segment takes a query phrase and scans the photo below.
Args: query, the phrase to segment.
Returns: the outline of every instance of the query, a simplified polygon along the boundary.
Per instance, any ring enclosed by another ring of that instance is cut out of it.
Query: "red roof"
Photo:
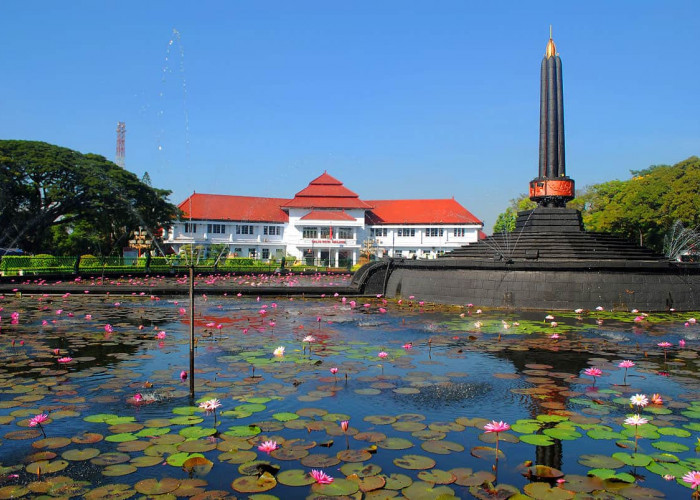
[[[300,218],[300,220],[315,220],[344,221],[354,221],[357,219],[343,211],[332,211],[318,210],[314,210]]]
[[[309,208],[370,209],[371,206],[360,200],[358,195],[350,190],[344,187],[342,183],[325,172],[321,176],[311,181],[307,187],[297,193],[293,199],[283,204],[282,207],[297,208]]]
[[[380,224],[481,224],[483,223],[454,199],[420,199],[418,200],[376,200],[368,201],[374,208],[366,215],[366,222],[371,225]]]
[[[177,206],[184,212],[181,219],[214,220],[221,220],[261,222],[272,222],[283,223],[288,221],[288,214],[279,207],[288,200],[280,198],[269,198],[225,195],[203,194],[195,193]]]

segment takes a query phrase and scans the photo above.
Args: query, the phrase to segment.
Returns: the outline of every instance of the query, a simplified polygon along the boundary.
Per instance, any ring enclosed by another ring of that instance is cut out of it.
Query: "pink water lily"
[[[57,362],[62,363],[68,363],[72,361],[72,358],[67,356],[65,357],[64,357],[57,359]]]
[[[409,342],[403,345],[404,350],[405,349],[408,350],[413,348],[413,346],[412,342]]]
[[[618,364],[618,367],[623,368],[625,369],[623,381],[623,384],[626,385],[626,383],[627,369],[632,367],[636,364],[630,360],[624,360]]]
[[[682,481],[691,484],[691,488],[696,488],[700,487],[700,471],[690,471],[682,477]]]
[[[494,420],[492,422],[484,426],[486,433],[491,433],[493,432],[498,433],[506,431],[510,429],[510,425],[502,421],[498,422]]]
[[[336,373],[337,375],[338,369],[337,367],[333,367],[331,368],[330,369],[330,373],[335,375]]]
[[[156,336],[157,339],[162,340],[166,338],[166,333],[165,331],[161,331],[157,333]]]
[[[596,381],[596,377],[598,377],[602,375],[602,370],[596,367],[591,367],[584,370],[584,374],[593,377],[593,385],[595,385]]]
[[[279,447],[277,442],[275,441],[269,440],[271,441],[265,441],[263,442],[257,447],[259,451],[265,452],[265,453],[269,454],[273,451],[277,449]]]
[[[104,327],[105,332],[108,333],[108,334],[113,332],[113,328],[111,324],[106,324]]]
[[[45,413],[41,413],[31,418],[28,423],[28,427],[39,427],[43,434],[44,438],[47,438],[42,424],[48,420],[49,416]]]
[[[660,394],[656,393],[651,396],[650,402],[655,405],[661,405],[663,404],[663,400]]]
[[[383,359],[387,357],[388,355],[388,353],[382,351],[378,353],[378,357]]]
[[[317,484],[330,484],[333,482],[333,478],[321,470],[313,469],[310,473],[311,477],[315,480]]]

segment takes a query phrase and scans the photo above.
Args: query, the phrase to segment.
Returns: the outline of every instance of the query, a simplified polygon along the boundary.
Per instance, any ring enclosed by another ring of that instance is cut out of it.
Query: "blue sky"
[[[485,223],[489,232],[497,216],[537,175],[539,68],[551,25],[564,70],[567,172],[581,186],[629,176],[629,170],[656,164],[671,164],[700,153],[700,1],[477,2],[459,1],[148,1],[57,1],[4,0],[0,20],[0,138],[39,140],[115,159],[117,121],[126,121],[126,167],[140,176],[147,170],[155,186],[173,190],[171,201],[178,203],[192,192],[290,197],[326,170],[365,199],[454,197]]]

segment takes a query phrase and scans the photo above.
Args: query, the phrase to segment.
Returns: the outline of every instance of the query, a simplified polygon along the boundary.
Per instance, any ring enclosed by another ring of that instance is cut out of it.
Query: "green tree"
[[[82,153],[42,142],[7,140],[0,142],[0,246],[18,246],[31,253],[99,253],[106,255],[125,244],[132,229],[141,226],[153,232],[173,221],[178,215],[178,208],[166,200],[171,191],[153,188],[140,181],[138,177],[98,155]]]
[[[510,232],[514,231],[518,212],[527,210],[531,210],[536,207],[536,203],[529,199],[528,194],[522,194],[517,198],[510,200],[510,206],[503,212],[499,214],[494,225],[494,233],[501,232]]]

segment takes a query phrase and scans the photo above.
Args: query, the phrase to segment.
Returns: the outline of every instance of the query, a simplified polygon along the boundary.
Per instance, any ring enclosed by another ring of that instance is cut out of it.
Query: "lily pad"
[[[586,467],[597,468],[618,469],[626,464],[622,461],[607,455],[595,454],[584,454],[578,457],[578,462]]]
[[[140,493],[147,495],[161,495],[175,491],[180,486],[180,481],[173,478],[164,478],[160,480],[153,478],[145,479],[138,482],[134,485],[134,489]]]
[[[480,485],[484,483],[496,481],[495,475],[487,471],[481,471],[473,472],[472,469],[466,468],[455,468],[448,471],[455,476],[455,484],[468,487]]]
[[[460,452],[464,451],[464,447],[460,444],[444,440],[438,441],[425,441],[421,443],[421,448],[426,451],[431,453],[445,455],[455,452]]]
[[[652,458],[647,455],[639,453],[631,453],[619,452],[612,455],[612,457],[617,459],[621,461],[625,464],[631,466],[639,466],[644,467],[652,462]]]
[[[361,478],[378,475],[381,472],[382,468],[378,465],[370,463],[371,464],[357,463],[347,463],[340,468],[341,472],[347,476],[355,475]]]
[[[418,479],[428,483],[439,484],[450,484],[456,481],[457,477],[450,472],[442,470],[437,469],[433,469],[429,471],[425,470],[421,470],[417,475]]]
[[[102,469],[102,475],[110,477],[115,477],[124,476],[135,472],[138,470],[137,467],[132,464],[117,464],[115,465],[108,465]]]
[[[340,463],[340,459],[337,457],[324,454],[311,454],[301,459],[301,464],[307,467],[314,468],[323,468],[332,467]]]
[[[446,486],[441,486],[435,487],[434,484],[420,481],[417,481],[409,486],[401,490],[402,495],[409,500],[433,500],[441,497],[452,498],[456,495],[453,489]]]
[[[523,489],[530,497],[539,499],[554,500],[565,500],[574,498],[575,493],[559,487],[552,487],[549,483],[539,482],[535,482],[524,485]]]
[[[417,470],[424,470],[433,468],[436,463],[432,458],[419,455],[405,455],[393,460],[393,464],[404,469]]]
[[[25,469],[28,473],[35,474],[49,474],[57,472],[62,470],[66,468],[70,463],[66,460],[60,460],[46,461],[41,461],[33,462],[27,465]]]
[[[364,450],[343,450],[336,454],[337,458],[345,462],[363,462],[368,460],[371,458],[371,454]]]
[[[71,461],[83,461],[91,459],[95,457],[100,454],[100,450],[93,448],[85,448],[83,449],[77,449],[67,450],[62,453],[61,457],[66,460]]]
[[[359,484],[350,480],[341,478],[334,478],[333,482],[329,484],[313,484],[312,491],[316,494],[328,496],[347,496],[352,495],[359,490]]]
[[[309,485],[315,482],[314,478],[305,470],[297,469],[291,469],[289,470],[281,471],[276,477],[278,483],[288,486],[304,486]]]
[[[277,485],[277,481],[274,476],[266,472],[259,477],[257,476],[242,476],[234,480],[230,486],[235,490],[244,493],[257,493],[267,491],[273,488]]]
[[[413,447],[414,445],[410,440],[402,438],[390,437],[386,439],[377,443],[378,448],[396,450],[407,449]]]

